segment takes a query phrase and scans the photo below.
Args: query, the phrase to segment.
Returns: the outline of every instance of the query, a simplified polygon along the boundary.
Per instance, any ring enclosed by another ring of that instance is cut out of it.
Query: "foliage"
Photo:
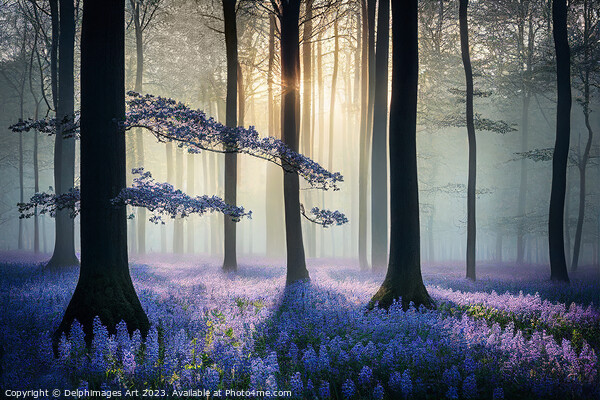
[[[202,150],[225,153],[236,152],[247,154],[279,164],[288,172],[296,172],[301,176],[314,188],[339,190],[338,183],[344,180],[339,172],[331,173],[311,159],[290,149],[282,140],[271,137],[260,138],[254,127],[245,128],[241,127],[232,128],[223,125],[199,110],[192,109],[182,103],[172,99],[148,94],[142,95],[129,90],[127,100],[128,107],[124,124],[125,129],[140,127],[147,129],[161,142],[173,141],[178,143],[180,147],[186,147],[190,153],[198,153]],[[55,118],[46,118],[39,120],[22,120],[9,127],[15,132],[35,130],[53,135],[56,131],[57,122]],[[79,119],[77,114],[72,123],[68,122],[67,131],[78,138],[79,134]]]
[[[128,108],[124,128],[145,127],[161,141],[175,141],[182,147],[186,147],[190,153],[198,153],[202,150],[225,153],[230,152],[244,153],[276,163],[282,166],[286,172],[296,172],[301,176],[314,188],[339,190],[337,184],[344,180],[340,173],[331,173],[309,158],[291,150],[283,141],[271,137],[261,138],[253,127],[247,128],[241,127],[231,128],[223,125],[208,117],[201,110],[194,110],[172,99],[140,94],[130,91],[127,100]],[[154,213],[149,219],[154,223],[162,222],[161,214],[173,217],[184,217],[192,213],[203,214],[207,211],[218,211],[230,216],[237,222],[242,216],[251,216],[243,208],[228,205],[221,199],[215,196],[203,196],[191,197],[174,188],[168,183],[158,183],[153,180],[150,173],[138,168],[131,171],[141,176],[133,180],[133,187],[124,189],[113,201],[114,204],[124,204],[147,208]],[[20,218],[27,218],[33,216],[36,210],[54,215],[57,209],[71,208],[73,217],[79,213],[79,189],[75,188],[65,194],[36,193],[27,203],[19,203]],[[15,132],[23,132],[33,130],[50,134],[56,133],[57,125],[71,136],[79,137],[79,114],[73,118],[58,124],[55,118],[21,121],[9,127]],[[306,215],[302,206],[302,214],[311,221],[324,226],[341,225],[348,221],[345,215],[339,211],[321,210],[317,207],[311,208],[311,216]]]

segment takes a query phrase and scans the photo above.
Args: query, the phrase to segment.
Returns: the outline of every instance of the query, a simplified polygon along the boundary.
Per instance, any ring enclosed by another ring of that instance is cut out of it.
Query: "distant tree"
[[[569,282],[565,257],[564,228],[564,212],[566,185],[566,173],[569,149],[570,135],[571,90],[570,75],[570,53],[567,28],[567,0],[553,0],[552,7],[553,34],[556,54],[557,97],[557,105],[556,139],[553,153],[552,174],[552,183],[549,212],[549,224],[548,231],[551,273],[551,280]]]
[[[369,106],[368,108],[369,90],[369,23],[367,7],[367,0],[360,0],[361,10],[361,24],[360,29],[361,39],[361,67],[360,80],[361,84],[360,91],[360,143],[359,166],[359,206],[358,251],[359,265],[362,270],[368,269],[367,250],[367,226],[368,222],[367,203],[368,168],[369,158]]]
[[[129,0],[131,11],[131,17],[134,29],[136,54],[136,64],[135,83],[134,90],[139,93],[143,93],[144,57],[144,36],[156,16],[163,0]],[[138,209],[139,217],[137,223],[137,253],[143,256],[146,252],[146,223],[145,208]],[[135,139],[135,163],[136,167],[140,167],[144,166],[144,143],[142,131],[138,130],[131,139],[132,143]]]
[[[467,239],[466,262],[466,277],[472,280],[476,280],[476,257],[475,253],[476,247],[476,201],[475,197],[476,185],[476,143],[473,108],[473,75],[470,56],[467,14],[468,0],[460,0],[459,5],[459,14],[460,34],[461,50],[466,82],[466,123],[468,135],[469,152],[468,163],[467,204]]]
[[[432,301],[423,283],[420,262],[420,238],[416,136],[418,77],[418,0],[408,0],[403,2],[392,1],[392,89],[390,111],[389,144],[390,164],[391,233],[390,244],[390,254],[387,274],[381,287],[368,305],[373,308],[377,302],[380,307],[388,308],[394,300],[401,299],[403,308],[407,308],[412,301],[416,305],[432,306]]]
[[[74,118],[75,91],[74,72],[75,24],[75,8],[72,0],[59,0],[58,15],[59,19],[58,26],[58,77],[56,111],[57,120],[68,122]],[[74,187],[75,167],[75,140],[73,135],[62,134],[59,126],[59,132],[55,138],[54,163],[54,172],[55,190],[57,194],[64,194]],[[74,222],[66,211],[57,211],[55,222],[55,244],[53,254],[46,268],[58,268],[80,264],[75,254],[74,237]],[[56,33],[54,28],[52,33]]]
[[[226,125],[230,127],[237,127],[238,69],[238,46],[236,16],[236,6],[237,0],[222,0],[223,10],[224,26],[227,60],[227,86],[226,109]],[[224,254],[223,269],[227,271],[235,271],[237,268],[236,249],[236,224],[230,219],[224,218]],[[235,152],[225,154],[225,201],[229,204],[236,205],[237,181],[237,156]]]
[[[579,171],[579,196],[578,213],[571,268],[574,272],[578,268],[581,245],[582,241],[583,225],[585,219],[586,187],[586,168],[589,161],[594,132],[590,120],[592,92],[595,86],[600,87],[598,77],[600,70],[598,62],[600,58],[600,34],[597,29],[600,21],[598,10],[600,3],[596,0],[584,0],[574,4],[576,10],[575,15],[583,18],[583,27],[580,22],[572,24],[576,33],[573,54],[574,60],[573,65],[576,78],[576,86],[582,93],[582,97],[577,99],[582,108],[585,125],[588,135],[583,152],[578,151],[576,164]]]
[[[390,7],[389,0],[379,0],[377,36],[375,63],[376,74],[375,85],[372,142],[371,177],[371,190],[372,246],[372,269],[382,269],[386,267],[388,252],[388,221],[387,156],[387,130],[388,108],[388,69],[389,47],[389,19]]]

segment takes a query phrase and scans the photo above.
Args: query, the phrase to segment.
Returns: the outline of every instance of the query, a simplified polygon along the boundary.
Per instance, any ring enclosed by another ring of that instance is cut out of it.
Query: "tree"
[[[132,13],[132,19],[134,28],[136,51],[136,70],[134,90],[139,93],[143,93],[144,54],[144,35],[154,18],[162,0],[129,0]],[[144,208],[138,210],[139,216],[137,224],[137,253],[143,256],[146,252],[146,212]],[[135,134],[136,161],[136,166],[140,167],[144,165],[144,144],[142,131],[138,130]]]
[[[83,17],[81,47],[81,248],[81,268],[77,286],[54,338],[55,351],[61,335],[69,330],[75,318],[81,323],[89,341],[92,337],[94,316],[98,316],[110,332],[114,332],[118,322],[125,321],[130,333],[138,329],[144,334],[149,330],[149,322],[134,289],[128,268],[126,214],[125,205],[115,206],[110,202],[125,188],[125,139],[123,122],[125,118],[124,89],[124,32],[125,28],[124,11],[124,0],[113,0],[108,2],[86,1],[83,6]]]
[[[388,64],[389,42],[389,11],[390,7],[389,0],[379,0],[377,39],[376,47],[375,64],[376,74],[375,85],[372,142],[371,190],[372,240],[372,269],[383,269],[387,263],[388,249],[388,223],[387,164],[387,130],[388,108]]]
[[[368,180],[369,144],[368,122],[369,76],[368,71],[369,65],[369,58],[368,45],[369,41],[368,32],[369,32],[367,10],[367,0],[360,0],[361,10],[361,71],[360,124],[360,143],[359,166],[359,212],[358,247],[359,265],[362,270],[368,269],[367,252],[367,188]]]
[[[299,146],[297,115],[297,110],[299,98],[299,68],[300,64],[299,47],[299,22],[300,0],[282,0],[279,15],[281,27],[281,75],[282,97],[282,140],[293,151],[297,151]],[[285,221],[287,256],[287,271],[286,282],[289,284],[299,280],[309,279],[309,274],[306,266],[304,248],[302,237],[299,192],[299,180],[297,172],[284,169],[284,199]]]
[[[564,209],[566,186],[566,175],[570,137],[571,84],[570,83],[570,52],[567,33],[567,7],[566,0],[553,0],[552,7],[553,34],[556,54],[557,104],[556,140],[553,154],[552,169],[552,182],[549,213],[548,232],[551,274],[551,280],[569,282],[566,264],[564,242]]]
[[[237,0],[223,0],[223,5],[224,25],[227,59],[227,87],[226,110],[226,125],[233,128],[237,126],[237,96],[238,74],[238,52],[237,45],[236,6]],[[224,218],[224,256],[223,269],[227,271],[235,271],[237,268],[236,249],[236,224],[228,218]],[[225,201],[229,204],[236,205],[237,169],[237,157],[235,152],[225,153]]]
[[[389,143],[391,219],[390,254],[388,268],[384,282],[368,306],[373,307],[377,304],[381,307],[388,308],[394,301],[401,298],[402,306],[406,309],[412,301],[416,305],[432,306],[432,302],[423,283],[420,262],[420,234],[416,142],[417,97],[418,87],[418,0],[408,0],[404,2],[392,2],[392,89],[390,109]]]
[[[468,0],[460,0],[459,7],[460,35],[462,59],[464,67],[466,82],[466,122],[468,134],[469,152],[468,182],[467,193],[467,234],[466,277],[472,280],[476,279],[475,253],[476,245],[476,201],[475,197],[476,185],[476,144],[473,109],[473,75],[469,50],[468,28],[467,15]]]
[[[74,118],[74,57],[75,35],[75,15],[74,4],[72,0],[59,0],[58,45],[58,95],[56,105],[56,112],[57,120],[67,122]],[[57,194],[64,194],[74,187],[75,163],[75,138],[71,135],[63,134],[60,129],[55,138],[54,169],[55,190]],[[55,223],[55,244],[53,254],[46,268],[58,268],[66,266],[78,265],[79,261],[75,255],[74,236],[74,222],[66,211],[61,210],[57,212]]]
[[[579,63],[575,63],[578,67],[577,74],[579,82],[579,89],[584,93],[580,101],[584,117],[584,121],[588,135],[583,154],[578,154],[577,166],[579,170],[579,178],[580,185],[579,194],[578,215],[575,235],[571,268],[574,272],[578,268],[585,214],[586,192],[586,167],[589,161],[591,148],[594,134],[590,120],[590,112],[591,88],[594,84],[592,76],[598,76],[598,64],[593,61],[598,55],[598,40],[593,37],[593,27],[598,25],[598,19],[597,10],[598,4],[593,0],[583,0],[583,4],[580,5],[583,18],[583,30],[580,24],[572,24],[576,27],[579,27],[577,39],[579,39],[573,53]]]

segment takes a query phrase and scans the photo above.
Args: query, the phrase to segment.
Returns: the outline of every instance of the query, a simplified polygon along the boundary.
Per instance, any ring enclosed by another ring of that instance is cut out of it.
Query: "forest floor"
[[[58,359],[52,358],[51,339],[77,283],[77,270],[48,273],[40,268],[48,256],[9,252],[0,254],[0,385],[1,391],[34,389],[97,390],[106,398],[110,389],[126,395],[126,390],[158,390],[147,394],[177,398],[197,397],[199,390],[208,390],[214,398],[261,398],[268,390],[271,397],[287,398],[380,399],[421,398],[439,399],[566,398],[597,399],[600,395],[598,354],[600,350],[600,273],[597,268],[581,267],[569,285],[550,283],[548,266],[480,264],[477,283],[465,280],[463,268],[449,263],[423,266],[424,281],[437,309],[404,311],[395,305],[388,311],[366,311],[366,305],[383,280],[383,275],[359,270],[355,263],[341,260],[313,260],[308,265],[312,281],[285,288],[285,269],[281,261],[242,260],[237,273],[222,274],[219,260],[198,255],[181,257],[155,256],[132,260],[131,271],[136,290],[153,326],[144,342],[138,332],[130,338],[122,324],[114,337],[98,326],[91,350],[85,348],[81,327],[75,323],[69,338],[62,339]]]

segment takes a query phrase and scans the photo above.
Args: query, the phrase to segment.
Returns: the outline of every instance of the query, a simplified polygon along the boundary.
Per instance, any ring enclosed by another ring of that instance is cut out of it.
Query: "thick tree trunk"
[[[237,38],[236,15],[235,9],[237,0],[222,0],[225,28],[225,35],[227,62],[227,87],[226,110],[226,125],[233,128],[238,126],[237,115],[237,99],[238,59]],[[224,255],[223,270],[230,271],[234,271],[237,269],[236,246],[236,223],[230,218],[224,215]],[[225,203],[232,205],[236,205],[237,185],[237,157],[236,153],[226,153],[225,158]]]
[[[57,119],[61,121],[68,119],[72,120],[74,113],[74,51],[75,29],[74,2],[67,0],[60,0],[59,14],[59,24],[60,32],[59,36],[58,85]],[[51,269],[74,265],[78,265],[79,261],[75,255],[74,232],[74,222],[68,210],[56,211],[55,224],[55,245],[53,254],[46,267]],[[72,134],[67,138],[63,137],[62,130],[59,126],[55,139],[54,170],[55,190],[57,194],[67,193],[74,185],[75,157],[75,140]]]
[[[393,70],[392,75],[392,89],[390,111],[389,143],[390,165],[391,227],[390,256],[387,274],[381,287],[368,305],[373,308],[377,302],[380,307],[388,308],[394,300],[401,300],[403,308],[407,308],[412,301],[416,305],[432,306],[432,302],[423,283],[420,262],[420,234],[416,143],[417,96],[418,82],[418,0],[408,0],[404,2],[392,2],[392,44],[393,48],[392,59]]]
[[[298,151],[299,143],[297,117],[297,112],[299,97],[299,20],[300,0],[290,0],[281,4],[281,56],[282,112],[282,139],[292,151]],[[306,268],[305,257],[302,236],[299,194],[299,175],[294,171],[290,171],[284,164],[284,201],[287,256],[287,275],[286,279],[287,285],[299,280],[309,279],[309,274]]]
[[[462,59],[464,67],[466,82],[466,121],[468,136],[469,151],[468,174],[467,201],[467,238],[466,261],[466,277],[472,280],[476,279],[476,198],[475,194],[476,188],[476,144],[473,109],[473,76],[470,57],[468,34],[468,25],[467,16],[468,0],[460,0],[459,5],[460,37]]]
[[[368,269],[367,252],[367,196],[368,174],[369,152],[368,145],[369,141],[368,126],[368,86],[369,80],[368,65],[368,24],[366,0],[361,0],[362,19],[361,68],[361,107],[360,112],[361,116],[360,129],[359,178],[359,214],[358,245],[359,265],[362,271]]]
[[[389,0],[379,0],[376,58],[375,63],[376,75],[373,122],[371,170],[371,212],[372,222],[371,226],[372,240],[372,269],[377,270],[384,270],[388,260],[388,207],[387,136],[388,102],[388,69],[389,47],[389,21],[390,5]]]
[[[567,33],[567,7],[566,0],[553,0],[552,8],[553,32],[556,54],[558,99],[557,106],[556,140],[554,150],[552,168],[552,182],[549,212],[549,224],[548,228],[551,275],[551,280],[569,282],[565,257],[563,224],[564,218],[564,208],[566,185],[566,175],[570,137],[571,88],[570,81],[570,52]]]
[[[91,342],[94,316],[98,316],[111,333],[115,333],[116,325],[122,320],[126,322],[130,333],[138,329],[145,335],[149,327],[149,322],[134,289],[128,267],[126,217],[126,206],[113,206],[110,201],[125,187],[125,137],[121,123],[125,116],[124,91],[124,0],[117,0],[108,2],[89,1],[84,3],[83,10],[81,69],[81,235],[82,257],[79,281],[60,325],[54,336],[55,352],[61,335],[69,330],[73,321],[77,319],[83,326],[87,342]]]

